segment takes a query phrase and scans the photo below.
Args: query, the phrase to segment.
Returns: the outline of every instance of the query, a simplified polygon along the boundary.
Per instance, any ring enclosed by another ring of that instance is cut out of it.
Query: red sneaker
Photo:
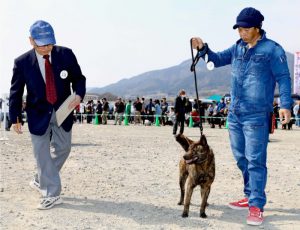
[[[249,213],[247,219],[247,224],[249,225],[253,225],[257,226],[262,224],[264,219],[263,218],[263,212],[259,209],[261,208],[255,207],[254,206],[249,208]]]
[[[247,209],[249,208],[248,203],[248,198],[243,198],[245,199],[242,199],[236,202],[233,202],[229,203],[229,207],[233,209],[240,210]]]

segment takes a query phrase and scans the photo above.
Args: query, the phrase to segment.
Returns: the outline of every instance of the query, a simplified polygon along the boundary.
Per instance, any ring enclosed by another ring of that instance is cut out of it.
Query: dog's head
[[[199,164],[206,160],[210,151],[205,135],[202,135],[199,141],[196,142],[190,139],[182,134],[178,134],[176,137],[176,141],[182,146],[186,153],[185,153],[183,157],[186,163],[189,164]]]

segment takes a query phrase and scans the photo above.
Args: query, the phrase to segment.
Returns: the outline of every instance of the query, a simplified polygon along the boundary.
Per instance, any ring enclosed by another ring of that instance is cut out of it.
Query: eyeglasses
[[[53,46],[53,44],[50,44],[39,46],[36,44],[35,44],[37,48],[45,48],[49,46]]]
[[[42,46],[37,45],[35,41],[33,39],[34,46],[38,48],[47,48],[49,46],[53,46],[53,44],[42,45]]]

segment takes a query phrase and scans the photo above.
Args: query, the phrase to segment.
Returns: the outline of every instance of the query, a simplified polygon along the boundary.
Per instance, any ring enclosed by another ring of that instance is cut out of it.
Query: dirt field
[[[0,131],[0,140],[1,151],[0,206],[1,210],[0,223],[0,229],[173,229],[255,229],[245,224],[247,211],[236,211],[227,207],[228,203],[242,197],[242,180],[232,155],[229,144],[228,131],[224,129],[211,129],[205,126],[204,130],[209,144],[214,150],[216,161],[216,178],[213,184],[209,199],[210,206],[205,210],[209,218],[203,219],[199,217],[200,192],[198,187],[194,192],[189,218],[181,218],[183,207],[177,205],[179,198],[178,171],[178,163],[183,151],[172,135],[171,127],[119,126],[108,125],[102,126],[83,124],[76,124],[73,129],[73,145],[71,154],[61,172],[63,189],[62,196],[64,204],[56,206],[52,210],[40,211],[36,209],[39,199],[39,194],[28,186],[35,172],[35,162],[33,156],[29,132],[25,126],[23,135],[17,135],[13,131],[9,132]],[[268,180],[266,189],[268,200],[265,209],[265,223],[259,228],[268,229],[300,229],[300,129],[295,127],[293,131],[276,130],[275,134],[271,135],[268,150]],[[196,141],[199,137],[199,128],[185,128],[185,134]]]

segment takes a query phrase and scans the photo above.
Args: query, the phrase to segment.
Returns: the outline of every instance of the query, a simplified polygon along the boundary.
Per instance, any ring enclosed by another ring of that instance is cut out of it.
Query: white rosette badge
[[[208,61],[208,55],[206,54],[204,58],[204,59],[207,64],[207,69],[211,71],[211,70],[215,69],[213,68],[215,67],[213,62],[212,61]]]
[[[66,79],[68,76],[68,72],[66,70],[62,70],[60,73],[60,76],[62,79]]]

